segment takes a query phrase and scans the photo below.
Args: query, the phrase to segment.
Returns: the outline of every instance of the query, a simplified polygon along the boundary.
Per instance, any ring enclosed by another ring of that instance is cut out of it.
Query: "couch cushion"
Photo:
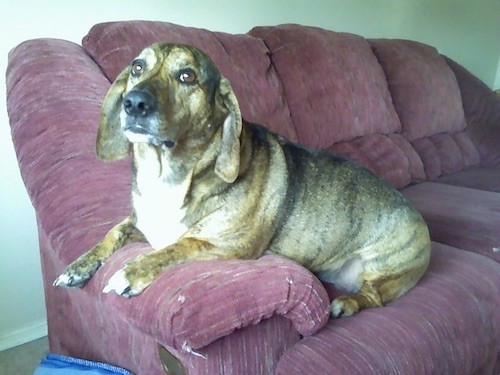
[[[440,133],[432,136],[420,138],[413,141],[412,145],[419,155],[422,161],[427,181],[433,181],[442,176],[455,173],[467,168],[478,165],[480,161],[479,153],[466,132],[461,132],[457,133]]]
[[[436,182],[452,185],[500,193],[500,167],[482,167],[478,168],[470,169],[442,177],[435,181]]]
[[[296,141],[297,136],[290,120],[290,114],[282,96],[282,87],[271,61],[268,49],[262,40],[248,35],[233,35],[161,22],[136,21],[114,22],[95,25],[83,40],[83,47],[102,69],[109,80],[113,81],[122,69],[126,67],[141,50],[150,44],[161,41],[194,45],[206,52],[214,61],[223,75],[229,79],[237,95],[243,117],[248,121],[263,124],[291,140]]]
[[[465,129],[466,125],[460,90],[455,76],[442,57],[434,47],[412,41],[377,39],[372,39],[370,43],[386,75],[394,106],[401,122],[402,134],[410,142],[421,158],[424,167],[426,179],[431,181],[445,175],[457,172],[480,163],[480,154]]]
[[[387,134],[400,131],[400,124],[392,104],[383,72],[371,50],[370,46],[364,38],[351,34],[334,32],[318,28],[295,25],[282,25],[275,27],[256,27],[248,33],[262,39],[268,48],[275,68],[283,86],[283,95],[288,104],[293,123],[296,129],[300,142],[310,147],[325,148],[337,142],[348,141],[359,136],[378,133]]]
[[[500,265],[486,257],[433,242],[430,267],[427,273],[413,290],[384,307],[364,310],[354,317],[330,320],[327,326],[316,335],[302,340],[284,353],[278,364],[276,374],[471,374],[488,367],[491,375],[500,349],[500,316],[497,309],[500,304]]]
[[[369,41],[385,73],[394,105],[401,122],[402,133],[409,141],[445,132],[456,132],[464,129],[466,125],[461,100],[460,92],[455,76],[434,47],[415,42],[402,40],[373,39]]]
[[[454,246],[458,248],[475,252],[500,261],[500,193],[479,190],[433,182],[425,182],[404,189],[403,193],[423,216],[429,227],[431,239]]]
[[[444,57],[448,65],[454,73],[460,89],[464,111],[467,123],[467,132],[478,149],[481,156],[481,163],[485,166],[500,166],[500,97],[483,82],[454,61],[446,57]]]
[[[333,152],[344,155],[367,167],[398,189],[404,187],[411,182],[421,181],[424,177],[423,167],[419,157],[407,140],[397,134],[400,129],[400,124],[392,104],[383,72],[371,50],[370,45],[361,37],[350,34],[334,32],[318,28],[295,25],[281,25],[276,27],[258,27],[251,30],[251,35],[261,38],[269,49],[272,61],[283,86],[283,95],[287,102],[299,142],[307,146],[317,148],[326,148]]]
[[[387,135],[377,134],[362,136],[348,142],[341,142],[333,145],[326,150],[346,156],[368,168],[394,187],[399,189],[405,187],[412,182],[414,183],[424,181],[425,175],[422,162],[415,150],[405,138],[395,133]]]

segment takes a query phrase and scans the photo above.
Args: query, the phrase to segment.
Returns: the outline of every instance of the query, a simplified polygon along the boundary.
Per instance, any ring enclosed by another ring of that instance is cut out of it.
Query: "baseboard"
[[[31,325],[18,330],[8,334],[0,336],[0,351],[1,351],[23,344],[29,342],[47,335],[48,333],[47,323],[44,319]]]

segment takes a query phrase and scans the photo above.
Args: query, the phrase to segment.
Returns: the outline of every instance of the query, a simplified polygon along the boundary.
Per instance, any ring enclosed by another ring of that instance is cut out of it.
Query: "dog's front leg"
[[[113,275],[109,280],[107,285],[102,291],[106,293],[114,291],[119,295],[127,297],[138,295],[146,288],[164,271],[171,266],[193,260],[230,259],[232,255],[219,249],[209,242],[189,237],[183,237],[177,242],[162,249],[138,256]]]
[[[60,276],[53,283],[54,286],[76,287],[82,287],[94,275],[97,270],[111,255],[114,252],[128,243],[134,242],[145,241],[143,234],[135,227],[133,217],[129,216],[110,230],[102,240],[89,251],[85,253],[70,264]]]

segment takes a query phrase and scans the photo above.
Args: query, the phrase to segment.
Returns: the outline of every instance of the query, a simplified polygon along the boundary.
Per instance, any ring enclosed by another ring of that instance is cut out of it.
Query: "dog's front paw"
[[[113,291],[117,294],[126,297],[136,296],[149,286],[155,279],[156,275],[145,272],[140,266],[140,262],[133,262],[128,264],[113,275],[109,280],[103,291],[105,294]]]
[[[130,283],[127,278],[125,272],[122,268],[114,274],[109,280],[107,284],[103,290],[104,293],[108,293],[113,291],[117,294],[126,297],[130,297],[131,288]]]
[[[65,270],[53,283],[54,286],[71,287],[82,287],[90,280],[102,263],[101,261],[93,260],[89,260],[84,257],[78,259],[74,262],[69,265]]]

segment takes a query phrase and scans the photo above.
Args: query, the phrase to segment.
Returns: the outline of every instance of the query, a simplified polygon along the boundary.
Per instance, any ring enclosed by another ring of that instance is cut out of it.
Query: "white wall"
[[[500,90],[500,56],[499,54],[498,63],[495,80],[494,81],[493,88],[496,90]]]
[[[318,26],[340,31],[347,31],[369,37],[393,37],[417,40],[431,44],[475,73],[491,87],[500,88],[497,69],[500,52],[500,1],[496,0],[317,0],[255,0],[251,1],[237,0],[198,1],[194,0],[123,0],[119,1],[87,0],[74,1],[54,0],[19,0],[1,3],[0,68],[4,82],[8,51],[23,40],[41,37],[54,37],[79,42],[93,24],[110,20],[140,19],[159,20],[235,33],[248,31],[252,26],[292,22]],[[18,169],[11,141],[5,104],[5,85],[3,81],[0,85],[0,251],[0,350],[31,340],[46,333],[44,305],[34,212],[25,192]]]

